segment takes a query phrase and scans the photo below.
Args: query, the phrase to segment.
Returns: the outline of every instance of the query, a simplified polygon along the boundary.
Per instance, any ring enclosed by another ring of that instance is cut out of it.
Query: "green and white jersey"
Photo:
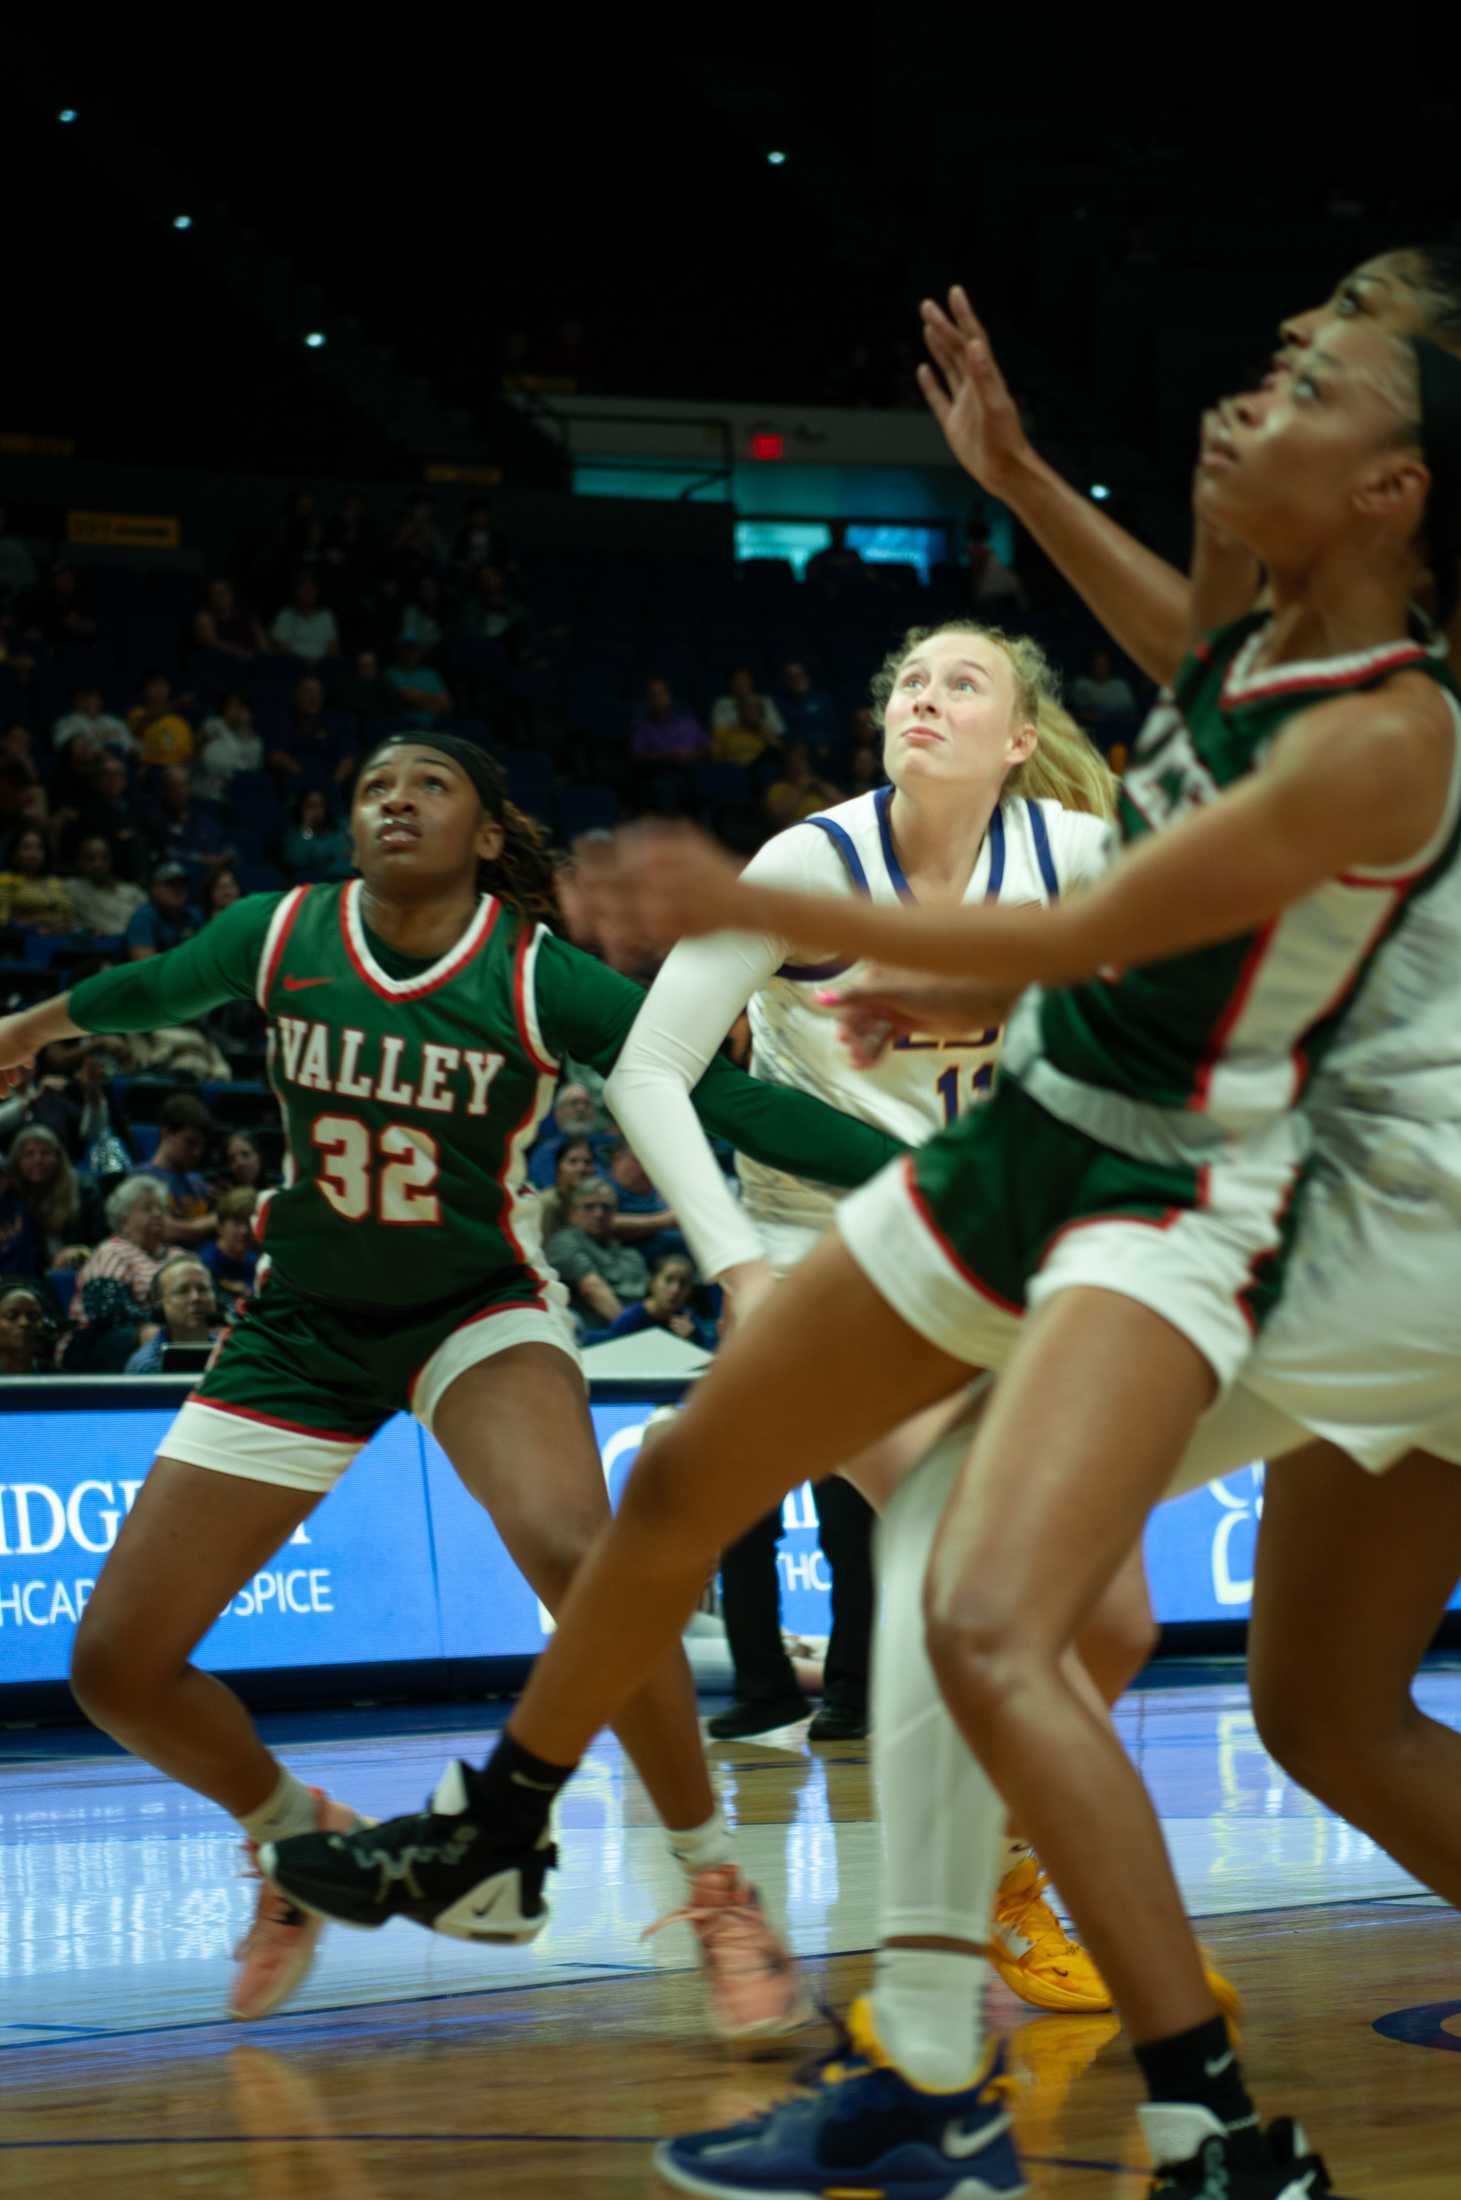
[[[526,1155],[550,1106],[565,1054],[609,1072],[644,997],[639,987],[487,896],[454,946],[433,963],[400,954],[370,933],[360,880],[241,900],[179,949],[84,981],[69,997],[72,1018],[86,1030],[117,1033],[191,1021],[229,998],[254,998],[270,1020],[270,1075],[286,1130],[286,1176],[257,1225],[270,1259],[304,1292],[341,1304],[422,1306],[480,1289],[485,1279],[519,1269],[529,1299],[544,1279],[536,1193],[526,1180]],[[803,1094],[780,1093],[718,1058],[695,1089],[695,1107],[709,1130],[776,1167],[801,1169],[833,1182],[861,1183],[899,1149],[894,1141]]]
[[[1456,862],[1461,747],[1444,815],[1429,844],[1407,863],[1388,870],[1359,870],[1331,879],[1259,928],[1236,939],[1057,991],[1026,995],[1008,1028],[1003,1068],[1049,1111],[1123,1151],[1161,1156],[1204,1148],[1253,1131],[1293,1108],[1340,1033],[1378,948]],[[1256,614],[1220,631],[1188,658],[1139,735],[1121,792],[1120,828],[1126,843],[1164,829],[1259,769],[1283,725],[1301,710],[1337,695],[1372,689],[1402,670],[1422,671],[1443,686],[1461,731],[1461,709],[1445,666],[1418,641],[1402,640],[1349,657],[1253,670],[1267,620]]]

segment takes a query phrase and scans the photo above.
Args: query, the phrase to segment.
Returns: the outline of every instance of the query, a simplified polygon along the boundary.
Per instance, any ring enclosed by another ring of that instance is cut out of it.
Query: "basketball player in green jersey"
[[[1405,635],[1406,609],[1432,546],[1455,545],[1461,513],[1461,368],[1428,345],[1349,325],[1325,333],[1288,382],[1225,406],[1203,470],[1205,507],[1274,573],[1272,621],[1240,624],[1188,658],[1176,698],[1143,735],[1122,805],[1127,851],[1099,886],[1055,911],[890,912],[751,889],[714,858],[677,863],[673,840],[638,875],[654,938],[679,930],[787,928],[836,950],[984,976],[994,996],[1036,982],[1013,1017],[994,1099],[843,1205],[838,1232],[782,1289],[774,1323],[752,1316],[632,1484],[487,1768],[471,1777],[462,1846],[448,1860],[443,1819],[418,1816],[334,1841],[298,1840],[272,1859],[285,1886],[336,1915],[411,1908],[389,1867],[407,1845],[434,1901],[469,1880],[482,1892],[531,1847],[544,1805],[512,1775],[552,1787],[691,1602],[702,1542],[722,1540],[789,1481],[956,1387],[968,1367],[1007,1358],[1006,1374],[944,1521],[927,1592],[932,1663],[961,1727],[1058,1881],[1139,2045],[1162,2196],[1281,2200],[1327,2186],[1288,2125],[1262,2135],[1207,1989],[1155,1819],[1134,1767],[1067,1680],[1070,1640],[1122,1561],[1208,1401],[1231,1382],[1282,1271],[1289,1205],[1308,1147],[1294,1104],[1388,929],[1455,865],[1461,800],[1457,697],[1433,657]],[[910,2086],[854,2013],[862,2069],[843,2065],[814,2100],[660,2150],[662,2174],[695,2193],[815,2193],[837,2184],[937,2196],[1023,2191],[993,2050],[959,2088]],[[997,1854],[1001,1799],[992,1785],[966,1837]],[[1030,1307],[1012,1356],[1004,1324]]]
[[[75,1641],[72,1688],[93,1721],[139,1755],[235,1814],[253,1845],[308,1828],[353,1825],[351,1812],[302,1786],[264,1747],[238,1699],[188,1662],[196,1643],[395,1411],[411,1410],[438,1439],[542,1601],[555,1611],[608,1506],[563,1288],[545,1266],[525,1160],[567,1052],[608,1072],[643,1000],[641,989],[548,932],[554,880],[538,829],[507,804],[497,768],[469,743],[401,737],[380,745],[360,775],[352,815],[359,879],[242,900],[181,948],[85,981],[68,995],[0,1023],[0,1074],[62,1035],[187,1023],[228,998],[254,998],[270,1020],[271,1076],[288,1132],[285,1180],[260,1217],[267,1277],[175,1422],[101,1575]],[[710,1976],[712,2024],[724,2037],[786,2030],[809,2014],[804,1990],[734,1864],[703,1761],[690,1671],[677,1647],[636,1695],[617,1727],[684,1864]],[[846,1186],[869,1177],[898,1145],[803,1094],[778,1090],[717,1059],[694,1093],[705,1124],[764,1163]],[[320,1927],[265,1884],[233,1987],[230,2013],[248,2019],[274,2010],[304,1977]],[[444,1921],[466,1937],[530,1937],[538,1921],[520,1912]]]

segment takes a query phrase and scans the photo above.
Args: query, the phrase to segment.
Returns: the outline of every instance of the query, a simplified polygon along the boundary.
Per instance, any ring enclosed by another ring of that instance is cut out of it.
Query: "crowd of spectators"
[[[736,589],[737,650],[720,637],[687,654],[684,629],[656,665],[639,618],[639,666],[593,653],[617,641],[614,576],[593,574],[574,614],[517,560],[487,501],[473,502],[448,526],[430,496],[415,497],[386,524],[353,492],[327,513],[309,492],[291,498],[271,552],[199,584],[169,643],[152,621],[145,642],[108,610],[107,571],[45,561],[0,518],[0,1006],[42,996],[106,963],[157,955],[199,932],[241,895],[350,873],[349,795],[359,760],[383,730],[450,727],[500,754],[515,798],[563,836],[646,809],[700,816],[741,848],[883,780],[880,734],[863,698],[883,640],[917,617],[1020,614],[1025,590],[976,524],[938,599],[922,609],[911,568],[890,576],[867,565],[839,526],[797,584],[788,569]],[[250,1002],[233,1002],[190,1027],[50,1047],[25,1087],[0,1102],[0,1368],[155,1369],[170,1346],[198,1351],[254,1282],[253,1210],[280,1163],[278,1115],[264,1079],[263,1022]],[[586,1342],[653,1328],[711,1347],[719,1298],[699,1285],[673,1215],[603,1111],[598,1080],[570,1075],[529,1161],[545,1244]],[[1108,650],[1097,650],[1069,690],[1072,708],[1119,763],[1138,697]]]

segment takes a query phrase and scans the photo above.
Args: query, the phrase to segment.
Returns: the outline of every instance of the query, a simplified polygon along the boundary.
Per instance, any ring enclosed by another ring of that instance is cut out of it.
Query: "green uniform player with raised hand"
[[[238,1699],[188,1662],[195,1646],[241,1587],[294,1532],[378,1428],[397,1410],[411,1410],[438,1439],[544,1604],[556,1610],[608,1507],[564,1290],[545,1266],[525,1156],[549,1108],[564,1053],[609,1070],[642,1000],[640,988],[550,934],[555,882],[538,829],[507,802],[496,766],[465,742],[397,737],[376,749],[359,778],[352,815],[359,879],[241,901],[177,950],[86,980],[68,995],[0,1022],[0,1087],[54,1038],[186,1022],[230,998],[254,998],[270,1019],[270,1074],[288,1133],[285,1184],[266,1201],[260,1287],[177,1418],[106,1564],[76,1638],[72,1686],[88,1716],[127,1747],[236,1815],[252,1847],[304,1830],[346,1830],[355,1814],[301,1784],[266,1750]],[[677,1648],[635,1698],[618,1729],[684,1864],[710,1978],[712,2026],[724,2036],[781,2032],[805,2020],[809,2000],[733,1860],[703,1760],[690,1670]],[[805,1095],[774,1089],[717,1060],[694,1094],[705,1125],[764,1162],[844,1186],[865,1180],[897,1149],[890,1139]],[[305,1976],[321,1926],[264,1884],[230,1999],[232,2015],[259,2018],[277,2007]],[[542,1921],[527,1890],[513,1914],[454,1921],[465,1937],[529,1938]]]

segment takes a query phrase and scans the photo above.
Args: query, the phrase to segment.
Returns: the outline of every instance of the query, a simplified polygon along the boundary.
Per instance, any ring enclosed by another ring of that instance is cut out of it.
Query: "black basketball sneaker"
[[[1309,2149],[1304,2128],[1292,2119],[1279,2118],[1261,2134],[1268,2161],[1256,2169],[1235,2161],[1233,2137],[1212,2112],[1198,2105],[1149,2104],[1138,2110],[1153,2157],[1159,2161],[1150,2189],[1150,2200],[1340,2200],[1333,2192],[1324,2162]]]
[[[546,1832],[533,1847],[509,1846],[478,1817],[483,1776],[459,1760],[447,1769],[424,1810],[345,1833],[312,1834],[262,1846],[259,1859],[263,1874],[302,1910],[352,1926],[374,1928],[399,1915],[443,1935],[467,1940],[523,1942],[535,1938],[550,1917],[542,1891],[547,1871],[557,1863],[556,1850]]]

